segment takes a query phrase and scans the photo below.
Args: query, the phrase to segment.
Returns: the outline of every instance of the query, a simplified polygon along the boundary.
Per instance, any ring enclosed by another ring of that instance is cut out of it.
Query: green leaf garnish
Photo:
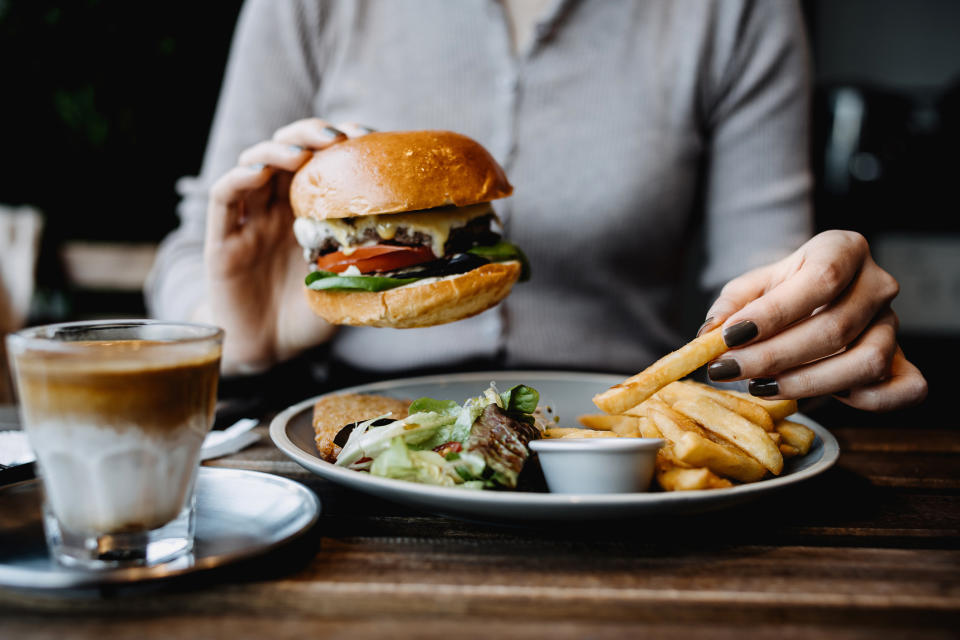
[[[539,400],[539,393],[534,389],[525,385],[517,385],[506,391],[500,394],[506,412],[513,413],[531,414],[536,410]]]
[[[531,271],[529,262],[526,256],[520,248],[508,242],[501,241],[493,245],[484,246],[480,245],[470,248],[468,252],[488,259],[494,262],[501,262],[513,260],[518,260],[521,264],[521,273],[519,279],[521,281],[528,281],[531,275]]]

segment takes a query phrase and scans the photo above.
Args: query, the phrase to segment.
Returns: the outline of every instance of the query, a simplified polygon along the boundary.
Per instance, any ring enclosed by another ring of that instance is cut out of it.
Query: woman
[[[704,329],[721,324],[731,351],[708,368],[714,380],[747,380],[756,395],[793,398],[833,393],[852,406],[881,411],[920,401],[927,384],[896,344],[896,318],[889,306],[898,284],[872,261],[865,239],[853,232],[831,231],[809,239],[811,178],[807,162],[808,88],[806,48],[798,7],[786,2],[560,1],[285,2],[249,1],[240,19],[201,178],[183,183],[182,227],[165,242],[149,285],[149,300],[157,315],[209,320],[226,327],[225,369],[236,372],[261,370],[317,344],[329,342],[333,359],[384,375],[426,365],[452,367],[477,357],[504,366],[536,366],[635,371],[680,342],[676,313],[691,282],[684,280],[684,266],[702,262],[699,284],[710,292],[727,283],[707,314]],[[287,190],[292,173],[317,150],[366,131],[358,121],[384,129],[453,129],[481,141],[504,166],[517,192],[497,207],[510,238],[528,251],[535,275],[501,306],[467,321],[419,330],[344,328],[336,331],[309,312],[302,296],[303,260],[293,238]]]

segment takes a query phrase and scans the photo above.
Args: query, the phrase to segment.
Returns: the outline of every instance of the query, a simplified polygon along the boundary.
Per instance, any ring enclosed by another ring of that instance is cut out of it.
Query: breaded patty
[[[335,462],[342,448],[334,443],[334,439],[342,427],[348,424],[388,414],[391,419],[401,419],[407,417],[410,400],[403,400],[382,396],[358,394],[339,394],[324,397],[315,404],[313,418],[316,445],[321,458],[329,462]]]

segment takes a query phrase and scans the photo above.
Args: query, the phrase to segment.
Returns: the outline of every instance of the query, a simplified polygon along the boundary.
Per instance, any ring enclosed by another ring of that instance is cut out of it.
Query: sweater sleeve
[[[793,1],[726,3],[718,14],[715,35],[707,56],[704,101],[705,124],[709,142],[705,179],[706,262],[700,285],[712,291],[744,272],[784,257],[805,242],[812,232],[811,197],[812,182],[808,147],[810,99],[808,50],[802,18],[795,2]]]
[[[145,287],[147,308],[153,317],[175,320],[188,320],[205,297],[206,288],[203,261],[203,250],[208,193],[214,182],[236,164],[239,153],[253,144],[270,138],[276,129],[292,121],[313,115],[313,101],[320,83],[319,62],[322,58],[318,36],[323,24],[323,8],[319,3],[266,0],[248,0],[241,11],[236,28],[200,176],[183,177],[178,182],[180,226],[163,240]]]

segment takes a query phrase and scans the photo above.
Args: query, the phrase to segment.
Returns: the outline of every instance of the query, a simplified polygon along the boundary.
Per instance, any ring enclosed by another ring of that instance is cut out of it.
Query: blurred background
[[[37,238],[36,289],[16,292],[26,322],[144,315],[142,284],[158,241],[177,225],[175,180],[199,171],[240,0],[200,3],[175,0],[148,6],[119,0],[0,0],[0,49],[5,89],[1,103],[5,153],[0,156],[0,214],[17,221],[0,246],[8,260],[31,261],[32,255],[13,257],[12,238]],[[929,376],[932,394],[923,416],[939,417],[951,358],[960,353],[960,197],[954,183],[960,176],[960,3],[953,0],[805,0],[802,4],[809,29],[815,72],[813,159],[817,180],[815,209],[818,228],[855,228],[870,238],[877,261],[901,281],[902,291],[896,303],[905,353]],[[0,280],[0,294],[18,285]]]

